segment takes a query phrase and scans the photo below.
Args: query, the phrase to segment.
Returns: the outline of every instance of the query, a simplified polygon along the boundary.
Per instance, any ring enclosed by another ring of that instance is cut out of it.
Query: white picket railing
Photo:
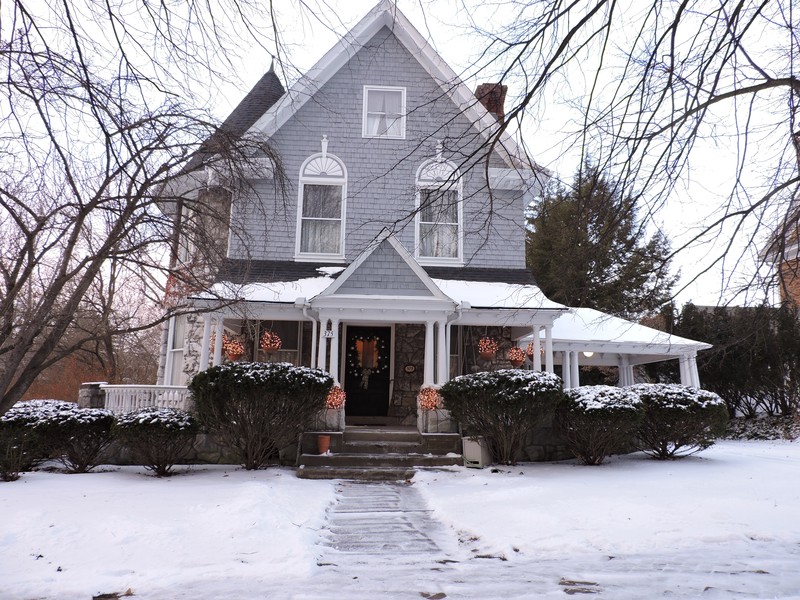
[[[185,410],[192,410],[193,404],[190,393],[186,386],[133,385],[101,385],[101,389],[105,392],[105,408],[117,413],[127,412],[153,406],[175,408]]]

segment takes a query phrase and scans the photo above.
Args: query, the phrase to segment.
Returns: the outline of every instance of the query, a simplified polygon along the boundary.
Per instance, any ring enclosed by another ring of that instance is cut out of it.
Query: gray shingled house
[[[282,167],[283,182],[269,159],[245,181],[231,182],[203,169],[202,158],[188,166],[198,194],[216,192],[230,211],[230,231],[223,233],[226,257],[210,288],[190,295],[189,302],[210,312],[173,317],[163,339],[158,386],[183,386],[194,373],[225,360],[221,339],[241,341],[245,360],[284,361],[328,370],[345,390],[347,422],[418,424],[417,395],[422,387],[439,385],[460,374],[510,365],[507,350],[519,345],[528,350],[526,368],[553,370],[563,364],[572,386],[578,384],[578,362],[619,367],[621,383],[632,383],[636,356],[648,356],[640,362],[679,357],[685,382],[698,385],[694,355],[706,345],[661,335],[659,348],[649,347],[640,327],[634,345],[619,326],[608,340],[576,335],[574,319],[566,336],[557,334],[557,319],[570,309],[546,299],[525,266],[525,209],[540,193],[549,173],[529,160],[509,135],[495,138],[506,89],[498,84],[483,84],[475,93],[466,86],[391,1],[381,1],[306,74],[286,91],[271,68],[220,128],[227,135],[257,134],[265,140]],[[491,337],[500,346],[493,355],[479,354],[479,341]]]

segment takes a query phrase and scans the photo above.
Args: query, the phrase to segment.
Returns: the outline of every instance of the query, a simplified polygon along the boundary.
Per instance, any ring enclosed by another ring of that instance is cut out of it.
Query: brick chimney
[[[478,86],[475,92],[475,96],[484,106],[498,121],[502,121],[505,115],[504,104],[508,86],[497,83],[483,83]]]

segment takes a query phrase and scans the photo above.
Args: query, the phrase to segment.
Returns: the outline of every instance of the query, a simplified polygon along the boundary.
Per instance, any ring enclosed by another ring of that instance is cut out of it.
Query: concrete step
[[[418,453],[424,453],[425,447],[420,442],[394,441],[344,441],[342,452],[347,453],[362,453],[375,454],[398,453],[403,454]]]
[[[343,435],[345,443],[352,442],[407,442],[420,443],[421,439],[421,435],[416,428],[389,428],[367,427],[353,427],[347,426]]]
[[[353,467],[325,466],[309,466],[303,465],[296,470],[297,478],[310,479],[344,479],[366,481],[389,481],[408,480],[414,477],[415,472],[413,468],[401,467]]]
[[[378,454],[356,453],[333,453],[329,454],[303,454],[300,458],[300,464],[306,467],[313,466],[360,467],[377,467],[381,468],[427,466],[427,467],[461,465],[463,464],[463,457],[459,454],[442,455],[424,454],[389,453]]]

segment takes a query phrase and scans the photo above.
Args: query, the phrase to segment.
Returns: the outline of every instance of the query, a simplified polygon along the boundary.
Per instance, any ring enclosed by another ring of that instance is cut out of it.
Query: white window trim
[[[298,194],[296,227],[295,262],[318,262],[322,261],[333,262],[345,262],[345,239],[347,192],[347,171],[345,163],[333,154],[322,152],[310,156],[301,164]],[[301,252],[301,239],[303,216],[303,192],[306,184],[317,185],[339,185],[342,189],[340,242],[340,253],[334,254]],[[310,176],[304,174],[307,167],[311,162],[319,158],[335,160],[341,167],[343,172],[343,177],[338,177],[323,175]]]
[[[185,329],[184,332],[184,339],[180,340],[182,346],[174,348],[176,331],[178,324],[178,319],[186,319],[184,315],[170,317],[168,328],[167,344],[165,366],[165,385],[185,385],[183,382],[174,380],[174,369],[176,365],[176,359],[180,362],[180,366],[183,367],[185,347]],[[188,327],[188,323],[184,323],[184,327]]]
[[[406,87],[390,86],[364,85],[363,90],[362,127],[362,138],[385,139],[406,139]],[[385,134],[372,134],[368,133],[367,121],[368,107],[368,91],[397,91],[401,92],[400,123],[401,134],[396,136]]]
[[[464,266],[463,258],[464,254],[463,247],[464,226],[463,207],[463,192],[462,179],[456,166],[450,162],[438,158],[426,161],[418,168],[416,178],[415,209],[415,258],[420,265],[427,266]],[[457,212],[458,220],[457,227],[458,231],[457,256],[452,258],[444,257],[432,257],[420,255],[421,189],[440,189],[444,191],[456,190],[457,194]],[[443,174],[435,180],[420,177],[425,173],[433,171]]]

